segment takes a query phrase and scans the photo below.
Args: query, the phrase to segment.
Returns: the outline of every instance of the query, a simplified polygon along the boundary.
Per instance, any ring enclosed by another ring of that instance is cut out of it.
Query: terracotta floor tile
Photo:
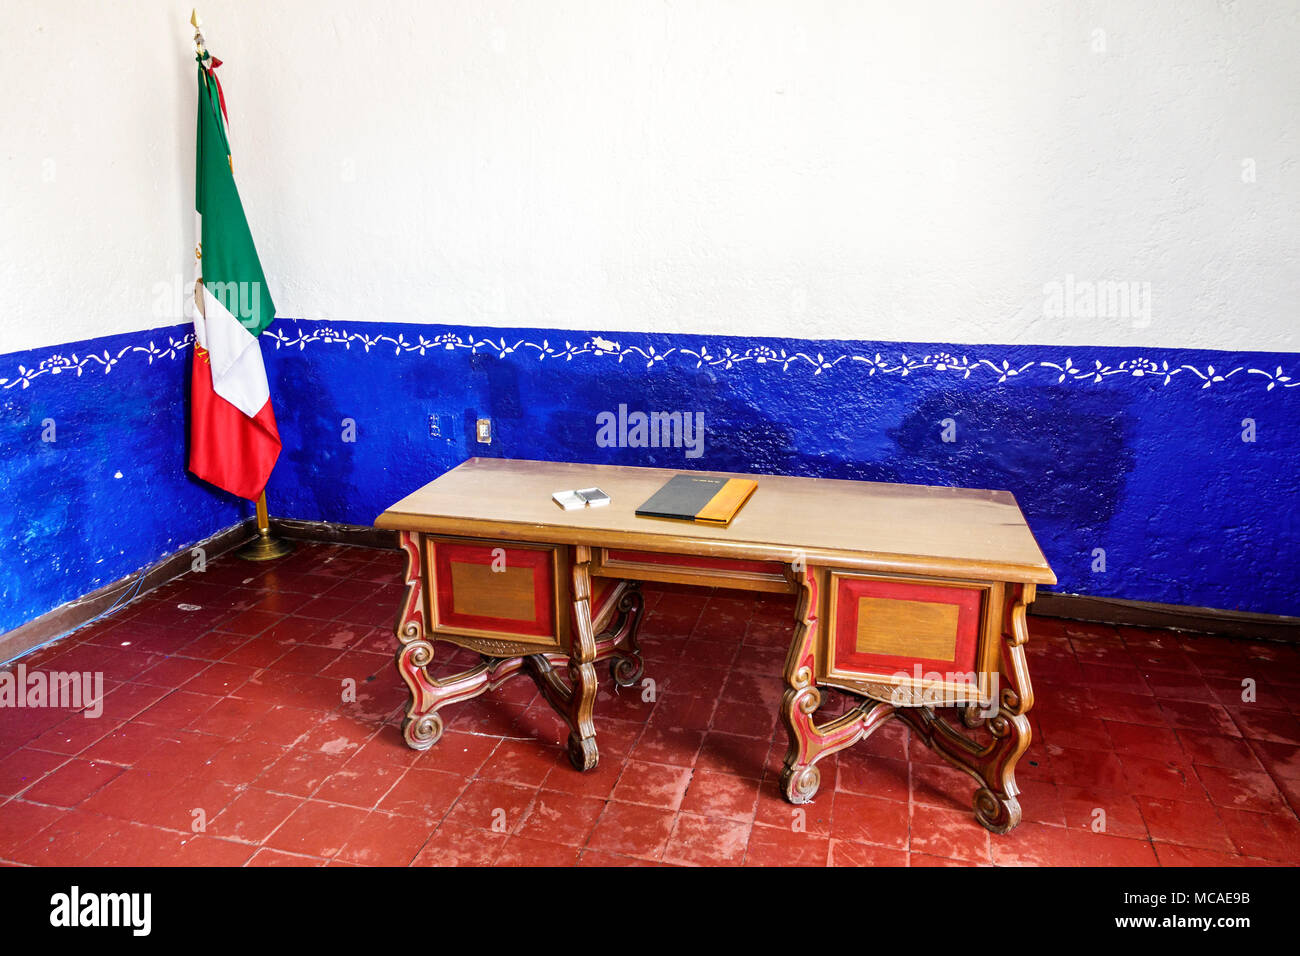
[[[1232,853],[1233,845],[1214,806],[1208,802],[1188,803],[1148,797],[1136,797],[1137,802],[1151,838],[1156,843],[1173,843],[1185,846]]]
[[[1242,855],[1277,861],[1293,865],[1300,865],[1300,822],[1290,810],[1268,813],[1259,813],[1225,808],[1219,812],[1228,833],[1236,848]]]
[[[909,861],[909,854],[902,850],[876,845],[870,845],[835,839],[829,841],[827,865],[838,867],[906,867]]]
[[[1115,790],[1121,790],[1128,786],[1123,766],[1116,754],[1108,752],[1079,750],[1057,747],[1049,747],[1049,752],[1053,777],[1058,786],[1071,786]]]
[[[1186,730],[1196,732],[1229,736],[1242,736],[1228,711],[1219,704],[1179,701],[1165,699],[1159,702],[1160,709],[1168,725],[1180,731]]]
[[[435,828],[413,818],[375,811],[369,814],[352,833],[338,856],[340,860],[373,866],[405,866],[411,863],[432,836]]]
[[[811,803],[795,806],[786,801],[780,792],[778,777],[764,777],[760,784],[758,804],[755,815],[755,822],[770,827],[828,837],[831,832],[831,813],[835,796],[835,790],[822,788]]]
[[[693,767],[704,738],[703,732],[683,729],[665,729],[653,726],[648,726],[631,751],[631,755],[638,760],[669,764],[682,767]]]
[[[17,862],[34,866],[82,866],[87,857],[129,824],[124,822],[77,809],[59,813],[50,825],[41,827],[28,841],[16,844],[16,849],[0,851],[0,856],[9,856]],[[12,840],[0,825],[0,846],[15,846]],[[9,808],[0,808],[0,817]]]
[[[991,863],[990,832],[976,821],[972,812],[952,810],[917,804],[912,809],[910,850],[939,857],[979,863]]]
[[[258,779],[262,774],[290,752],[280,746],[249,740],[230,742],[213,754],[207,763],[205,775],[213,779],[238,784],[248,784]]]
[[[87,718],[79,714],[73,714],[54,727],[30,741],[27,745],[30,749],[40,750],[72,756],[81,754],[119,726],[121,722],[115,719]]]
[[[434,826],[444,818],[469,783],[466,778],[453,774],[419,768],[407,769],[400,779],[381,799],[378,806],[380,810],[424,820]]]
[[[338,853],[365,819],[368,814],[355,808],[309,800],[300,805],[265,841],[266,846],[283,851],[328,859]]]
[[[1076,866],[1158,866],[1159,862],[1151,840],[1125,837],[1083,829],[1068,829],[1071,856]]]
[[[531,742],[505,740],[500,743],[476,775],[483,779],[492,779],[523,786],[540,787],[554,769],[560,766],[571,766],[565,751],[543,747]]]
[[[909,831],[909,807],[907,802],[881,799],[837,791],[835,795],[831,813],[831,834],[834,839],[852,842],[877,844],[907,850]]]
[[[1000,866],[1073,866],[1077,864],[1069,829],[1023,822],[1007,834],[990,837],[990,850],[994,864]]]
[[[1254,865],[1249,859],[1234,853],[1227,853],[1163,843],[1154,843],[1154,848],[1161,867],[1213,867],[1250,866]]]
[[[752,822],[756,813],[760,784],[759,779],[740,777],[730,774],[696,769],[690,782],[680,809],[684,812],[707,817],[725,819],[740,822]]]
[[[912,760],[910,771],[911,799],[915,802],[936,806],[958,809],[970,806],[976,786],[970,776],[943,762],[924,762]]]
[[[85,760],[74,758],[48,774],[24,792],[23,797],[29,801],[63,807],[75,806],[100,789],[123,772],[123,768],[115,764]]]
[[[1250,739],[1296,745],[1300,745],[1300,719],[1293,714],[1286,714],[1247,705],[1229,709],[1231,718],[1241,735]]]
[[[913,852],[909,854],[909,867],[974,867],[980,865],[969,861],[938,857],[922,853]]]
[[[671,811],[633,804],[611,802],[605,807],[588,841],[589,849],[653,860],[660,859],[672,833],[676,815]]]
[[[305,801],[301,798],[254,789],[248,789],[239,794],[219,813],[210,822],[206,831],[210,835],[253,844],[260,844],[285,821]]]
[[[622,761],[602,759],[593,771],[579,772],[571,766],[558,766],[551,771],[543,785],[544,789],[577,795],[599,798],[604,800],[610,797],[622,773],[624,765]]]
[[[1099,690],[1094,688],[1091,692],[1091,698],[1107,720],[1162,727],[1166,727],[1168,723],[1165,713],[1158,702],[1152,697],[1136,694]]]
[[[32,803],[17,797],[0,804],[0,858],[15,859],[10,854],[13,849],[38,836],[47,829],[68,816],[61,808]]]
[[[711,729],[721,733],[729,733],[766,739],[770,737],[777,721],[777,710],[759,701],[742,701],[720,700],[714,712]]]
[[[827,865],[830,843],[827,837],[775,827],[755,825],[751,831],[744,861],[745,866],[777,866],[822,867]]]
[[[1163,761],[1182,761],[1187,759],[1179,735],[1170,728],[1105,720],[1105,724],[1115,752],[1123,758],[1138,757]]]
[[[605,800],[554,791],[541,790],[533,801],[522,824],[517,831],[519,835],[547,843],[578,847],[585,845],[606,805]]]
[[[468,776],[475,774],[487,761],[497,746],[501,743],[500,739],[446,729],[437,743],[421,755],[420,764],[424,768]]]
[[[1183,748],[1194,764],[1199,765],[1258,771],[1263,769],[1252,748],[1251,742],[1240,737],[1209,734],[1182,729],[1178,735]]]
[[[0,761],[0,797],[19,794],[70,759],[67,755],[28,749],[21,749]]]
[[[286,754],[260,774],[252,783],[259,788],[305,798],[311,796],[335,773],[342,769],[346,761],[345,756],[290,749]]]
[[[1067,827],[1109,834],[1115,836],[1147,840],[1149,836],[1144,818],[1133,795],[1124,791],[1106,791],[1093,788],[1061,787],[1058,791]]]
[[[1295,780],[1300,780],[1300,747],[1288,744],[1271,741],[1250,740],[1249,745],[1259,764],[1276,778]],[[1259,769],[1255,766],[1241,766],[1237,769]],[[1228,767],[1234,764],[1220,764]]]
[[[765,763],[772,745],[768,738],[748,737],[717,731],[709,731],[705,736],[694,765],[699,770],[723,772],[742,777],[757,778],[763,773]]]
[[[496,781],[476,780],[469,784],[445,819],[449,823],[459,826],[475,827],[497,833],[514,833],[522,822],[538,790],[532,787],[521,787]]]
[[[619,780],[612,793],[612,799],[622,802],[646,805],[668,810],[679,810],[692,777],[692,771],[686,768],[646,762],[633,759],[627,761]]]
[[[528,867],[565,867],[577,865],[582,852],[580,847],[553,843],[532,839],[522,835],[508,837],[493,865],[497,866]]]
[[[1122,788],[1100,787],[1096,789],[1123,789],[1132,794],[1187,801],[1204,800],[1206,795],[1192,766],[1185,756],[1175,760],[1152,759],[1124,754],[1120,758],[1127,786]]]
[[[297,854],[286,853],[281,851],[264,847],[257,850],[245,865],[259,867],[315,867],[324,865],[325,861],[321,859]]]
[[[177,865],[185,844],[196,837],[194,833],[170,830],[139,823],[127,823],[110,838],[85,856],[84,865],[97,867],[104,866],[118,867],[127,866],[156,867]]]
[[[856,748],[840,754],[833,783],[835,789],[857,794],[873,796],[894,800],[907,800],[910,790],[908,761],[881,757],[864,752],[858,752]]]
[[[1262,772],[1203,766],[1197,768],[1197,773],[1212,801],[1220,807],[1269,813],[1285,811],[1286,804],[1274,781],[1268,774]]]
[[[703,817],[683,812],[678,817],[662,857],[664,862],[679,865],[706,866],[737,866],[743,863],[752,823]]]
[[[134,768],[125,770],[81,802],[82,809],[123,820],[155,823],[166,822],[176,825],[174,806],[159,806],[159,800],[184,779],[181,773]]]
[[[653,861],[591,849],[585,849],[581,851],[578,865],[585,867],[653,867],[662,865]]]
[[[182,866],[209,867],[235,867],[244,865],[256,851],[254,847],[247,844],[219,839],[203,834],[197,834],[184,843],[175,857],[175,865]]]

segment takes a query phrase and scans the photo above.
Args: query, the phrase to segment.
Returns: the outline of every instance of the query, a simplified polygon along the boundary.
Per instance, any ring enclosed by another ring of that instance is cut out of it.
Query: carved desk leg
[[[810,803],[820,786],[820,772],[816,764],[821,758],[845,748],[870,735],[894,713],[893,705],[873,700],[865,700],[847,713],[823,725],[819,725],[813,720],[822,698],[815,681],[818,634],[818,616],[819,577],[814,569],[806,569],[794,572],[801,590],[796,615],[796,628],[785,666],[786,689],[781,703],[781,717],[790,738],[781,778],[781,788],[786,799],[795,804]]]
[[[619,598],[618,617],[612,630],[610,673],[616,684],[621,687],[628,687],[637,683],[644,673],[644,663],[637,638],[644,607],[644,597],[640,591],[638,582],[629,582],[628,587]]]
[[[592,621],[590,569],[591,549],[586,546],[575,546],[573,550],[572,587],[573,630],[571,636],[568,666],[569,684],[563,681],[545,655],[532,655],[525,659],[545,697],[566,721],[570,729],[568,749],[570,759],[576,768],[584,771],[594,769],[599,761],[595,738],[594,707],[598,687],[595,667],[597,644]]]
[[[1021,809],[1017,799],[1019,793],[1014,774],[1016,764],[1031,742],[1031,728],[1026,715],[1034,703],[1024,648],[1028,636],[1026,619],[1027,607],[1034,599],[1035,585],[1014,585],[1002,629],[1001,680],[998,712],[984,722],[991,739],[982,746],[961,733],[929,707],[900,709],[896,713],[937,752],[955,766],[969,773],[980,785],[973,798],[976,819],[991,832],[1006,833],[1021,821]]]
[[[523,658],[500,659],[484,657],[481,663],[456,675],[441,679],[430,676],[427,669],[434,661],[434,643],[426,634],[424,610],[424,583],[418,533],[399,532],[400,545],[407,557],[406,583],[407,591],[399,611],[396,627],[399,646],[396,656],[396,665],[411,694],[403,724],[403,735],[407,745],[417,750],[427,750],[437,742],[443,731],[443,722],[438,712],[445,705],[469,699],[496,688],[510,678],[522,672]]]

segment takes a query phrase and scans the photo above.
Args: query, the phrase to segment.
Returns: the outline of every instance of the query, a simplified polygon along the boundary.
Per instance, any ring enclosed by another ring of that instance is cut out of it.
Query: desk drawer
[[[991,677],[998,671],[997,641],[1003,586],[991,583],[865,574],[833,570],[827,573],[819,680],[877,696],[881,688],[899,689],[891,698],[900,703],[920,703],[913,695],[921,692],[956,702],[984,700]]]
[[[433,582],[429,599],[430,618],[436,635],[489,654],[493,650],[483,642],[493,640],[528,645],[534,653],[567,646],[569,612],[559,613],[567,604],[567,549],[551,546],[538,546],[500,541],[426,537],[427,580]]]
[[[611,548],[598,548],[592,573],[597,576],[776,592],[793,592],[794,588],[786,573],[786,566],[779,562],[722,558]]]

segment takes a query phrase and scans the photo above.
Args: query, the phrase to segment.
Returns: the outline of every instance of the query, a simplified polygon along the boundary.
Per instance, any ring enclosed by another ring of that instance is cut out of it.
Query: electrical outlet
[[[440,438],[441,436],[437,415],[428,415],[429,437],[432,438]]]
[[[490,444],[492,439],[491,419],[481,418],[476,421],[476,438],[478,443]]]

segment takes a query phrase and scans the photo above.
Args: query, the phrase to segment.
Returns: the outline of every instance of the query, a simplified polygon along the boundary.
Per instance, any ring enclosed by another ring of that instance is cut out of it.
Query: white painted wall
[[[432,322],[987,343],[1095,344],[1298,350],[1300,211],[1300,5],[1294,0],[1006,0],[821,0],[473,0],[205,2],[201,11],[231,107],[236,171],[281,315],[316,319]],[[0,353],[180,322],[179,291],[157,303],[159,284],[179,290],[190,264],[195,85],[186,2],[4,0],[0,65]],[[1090,318],[1046,316],[1044,287],[1068,280],[1150,283],[1150,311]]]

